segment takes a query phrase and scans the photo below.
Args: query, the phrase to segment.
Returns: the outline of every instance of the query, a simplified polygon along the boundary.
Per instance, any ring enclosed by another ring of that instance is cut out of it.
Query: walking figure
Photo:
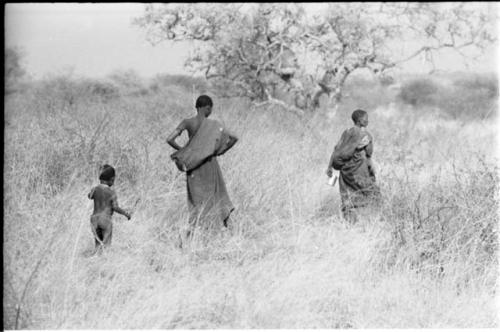
[[[106,164],[101,168],[101,172],[99,178],[100,184],[91,189],[88,198],[94,200],[94,209],[91,218],[91,226],[95,241],[95,253],[102,250],[103,247],[107,247],[111,244],[112,234],[112,216],[114,211],[125,216],[129,221],[131,217],[131,214],[119,207],[116,193],[111,187],[113,186],[115,178],[115,169],[111,166]]]
[[[339,188],[341,197],[342,211],[344,218],[351,223],[357,222],[356,209],[368,206],[373,203],[378,201],[380,194],[380,190],[376,183],[375,170],[373,166],[371,158],[373,153],[373,136],[365,129],[368,125],[368,114],[362,110],[357,110],[352,113],[352,119],[354,123],[354,127],[348,129],[343,132],[339,142],[335,147],[329,162],[326,173],[331,178],[334,169],[340,171],[339,182]]]
[[[195,106],[197,111],[196,116],[183,120],[169,136],[166,141],[177,151],[170,156],[180,170],[186,172],[188,208],[189,212],[188,230],[185,235],[186,240],[190,239],[197,224],[222,226],[227,227],[230,215],[234,207],[228,195],[226,187],[217,158],[228,150],[237,142],[238,138],[227,130],[220,122],[208,118],[212,112],[213,102],[209,96],[202,95],[197,98]],[[174,140],[186,129],[190,141],[183,147],[179,146]]]

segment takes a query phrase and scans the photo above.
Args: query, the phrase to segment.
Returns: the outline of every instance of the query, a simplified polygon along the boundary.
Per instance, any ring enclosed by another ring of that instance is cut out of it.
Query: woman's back
[[[183,120],[185,121],[185,127],[188,132],[188,136],[190,140],[194,135],[195,135],[198,130],[200,126],[202,121],[197,117],[194,117]]]

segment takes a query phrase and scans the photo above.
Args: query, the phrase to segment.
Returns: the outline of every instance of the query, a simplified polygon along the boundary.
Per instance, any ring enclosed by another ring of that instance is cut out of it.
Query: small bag
[[[332,177],[330,177],[328,181],[328,185],[333,186],[331,187],[335,186],[336,183],[338,179],[338,176],[336,175],[332,175]]]

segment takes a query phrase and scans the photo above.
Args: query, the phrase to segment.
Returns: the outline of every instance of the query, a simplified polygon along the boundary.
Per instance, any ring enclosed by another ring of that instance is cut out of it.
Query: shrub
[[[157,89],[160,87],[174,86],[179,87],[187,91],[191,91],[194,89],[197,91],[203,91],[208,89],[208,85],[204,77],[193,77],[185,75],[179,75],[161,74],[153,78],[151,85],[152,89]]]
[[[99,80],[83,78],[76,78],[66,75],[59,75],[61,76],[50,77],[30,84],[30,93],[26,95],[30,98],[34,98],[33,104],[37,104],[37,109],[39,113],[51,113],[58,112],[82,106],[86,106],[97,103],[107,103],[119,97],[119,90],[115,85],[109,82]]]
[[[354,76],[346,82],[344,95],[341,102],[338,106],[337,113],[338,117],[350,119],[350,116],[353,110],[358,109],[363,109],[368,111],[377,109],[378,107],[388,105],[393,99],[392,92],[384,86],[376,79],[369,79],[357,76]]]
[[[122,95],[141,96],[145,95],[149,92],[146,87],[146,85],[143,78],[138,75],[134,70],[117,70],[110,74],[106,77],[116,86]]]
[[[409,104],[413,106],[421,106],[428,105],[432,104],[435,99],[435,95],[438,91],[439,87],[432,79],[428,78],[420,78],[405,82],[401,86],[399,97],[404,103]]]
[[[496,194],[499,188],[498,167],[483,163],[482,168],[472,169],[465,167],[455,169],[454,180],[442,180],[437,173],[426,187],[417,190],[411,183],[400,182],[389,190],[398,194],[387,201],[388,205],[383,210],[384,219],[389,223],[392,229],[392,249],[397,257],[393,262],[398,262],[417,271],[423,270],[436,276],[447,274],[460,275],[460,278],[455,278],[459,288],[469,280],[477,278],[482,275],[485,269],[498,264],[497,258],[498,244],[498,228],[497,219],[498,203]],[[468,270],[456,271],[451,270],[467,265]]]
[[[95,80],[87,79],[81,82],[81,89],[89,93],[91,97],[95,97],[105,102],[115,99],[119,97],[119,91],[118,87],[110,82]]]
[[[395,83],[396,83],[396,81],[394,77],[390,75],[381,75],[378,79],[381,85],[384,86],[389,86]]]
[[[23,56],[22,51],[16,48],[12,48],[6,47],[4,55],[4,71],[5,93],[9,94],[10,93],[16,91],[19,87],[20,80],[26,75],[26,73],[22,65],[22,60]]]
[[[457,88],[469,90],[478,90],[482,92],[484,91],[484,95],[490,98],[498,98],[499,91],[498,80],[497,76],[494,74],[474,74],[460,73],[457,77],[453,78],[453,85]]]
[[[420,108],[420,111],[425,111],[427,108],[436,109],[443,114],[455,119],[459,118],[464,119],[480,119],[493,117],[497,114],[498,80],[493,75],[475,74],[454,73],[443,75],[440,77],[423,77],[417,78],[404,82],[398,96],[400,101],[411,106]]]

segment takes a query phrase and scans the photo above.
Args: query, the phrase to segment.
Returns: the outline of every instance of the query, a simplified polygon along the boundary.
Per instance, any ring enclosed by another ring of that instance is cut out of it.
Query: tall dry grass
[[[182,118],[193,114],[194,97],[205,90],[192,91],[157,80],[153,87],[140,93],[113,94],[101,99],[103,92],[67,89],[67,85],[34,84],[31,89],[7,97],[5,111],[4,209],[4,328],[14,329],[317,328],[445,328],[499,327],[495,300],[498,270],[498,161],[495,153],[497,124],[488,120],[445,119],[438,113],[388,102],[378,91],[367,89],[363,102],[370,103],[370,128],[375,138],[375,160],[385,201],[379,208],[365,213],[357,226],[346,225],[340,216],[338,188],[327,187],[324,172],[331,152],[343,129],[352,124],[348,115],[359,99],[359,91],[353,91],[333,118],[325,116],[324,110],[300,119],[279,109],[255,109],[240,99],[215,99],[214,117],[220,119],[241,137],[237,145],[219,160],[236,210],[230,231],[214,234],[208,239],[197,239],[188,250],[177,249],[178,233],[185,226],[187,210],[184,178],[169,159],[170,149],[164,140]],[[112,247],[101,256],[88,256],[94,244],[89,225],[92,202],[85,195],[96,182],[98,166],[107,162],[117,168],[116,188],[121,206],[130,207],[140,198],[131,222],[116,215]],[[378,108],[370,93],[383,101]]]

